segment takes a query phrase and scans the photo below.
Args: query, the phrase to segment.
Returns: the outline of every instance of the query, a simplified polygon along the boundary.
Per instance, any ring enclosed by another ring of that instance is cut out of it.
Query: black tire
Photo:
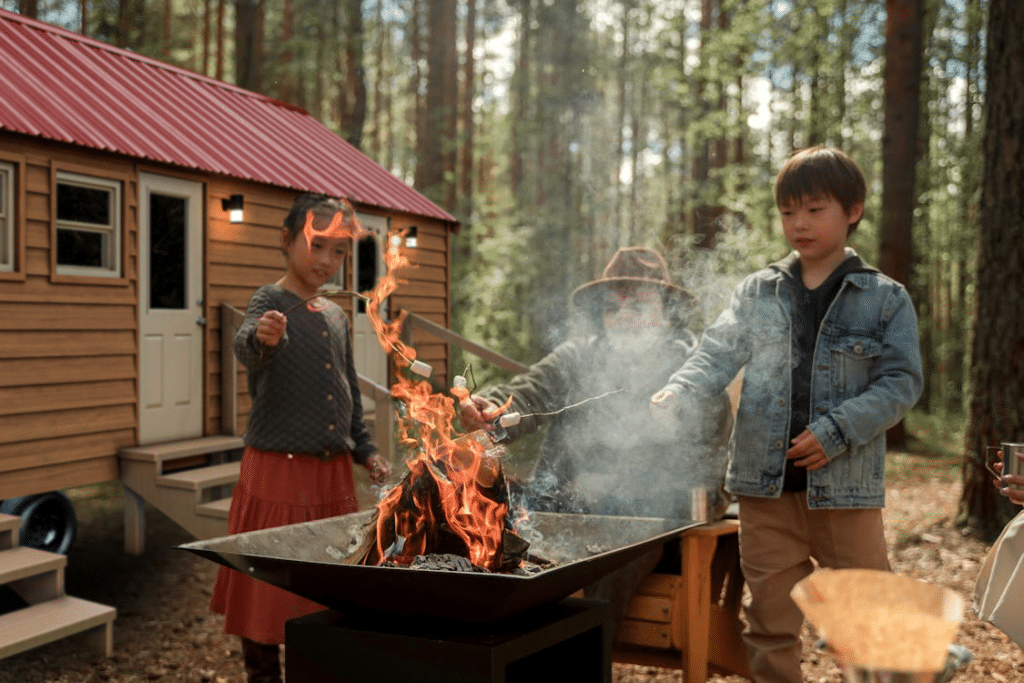
[[[19,540],[20,545],[56,553],[67,554],[74,542],[77,532],[77,520],[72,503],[65,494],[57,491],[9,499],[0,502],[0,512],[22,517]]]

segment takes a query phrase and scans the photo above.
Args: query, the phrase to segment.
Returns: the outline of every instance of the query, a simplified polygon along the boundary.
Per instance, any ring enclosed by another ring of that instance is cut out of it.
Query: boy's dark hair
[[[837,200],[848,215],[853,206],[859,204],[863,207],[866,196],[866,184],[861,169],[847,154],[836,148],[824,146],[816,146],[797,150],[792,153],[779,172],[775,185],[775,202],[778,207],[795,205],[817,197],[828,196]],[[849,225],[848,235],[853,233],[860,220]]]
[[[288,231],[290,240],[294,239],[304,228],[308,211],[313,210],[319,210],[332,215],[341,211],[345,223],[354,220],[355,214],[354,209],[348,201],[323,194],[310,193],[297,196],[284,222],[284,226]]]

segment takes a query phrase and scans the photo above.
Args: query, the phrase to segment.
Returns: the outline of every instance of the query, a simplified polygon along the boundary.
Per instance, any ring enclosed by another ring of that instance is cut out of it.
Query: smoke
[[[655,416],[649,409],[649,397],[664,386],[672,372],[680,366],[694,342],[662,339],[657,349],[635,348],[627,352],[615,351],[602,337],[577,342],[587,354],[588,361],[573,369],[571,400],[620,391],[549,419],[539,461],[523,496],[522,504],[529,509],[598,514],[689,519],[691,489],[704,489],[713,504],[724,474],[725,442],[721,429],[722,419],[728,419],[727,403],[684,407],[666,419]]]

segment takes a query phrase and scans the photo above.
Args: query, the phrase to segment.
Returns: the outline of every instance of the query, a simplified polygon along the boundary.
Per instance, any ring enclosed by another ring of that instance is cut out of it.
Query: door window
[[[184,198],[151,193],[149,205],[149,289],[151,309],[186,309],[187,284],[186,277],[186,234],[188,201]]]

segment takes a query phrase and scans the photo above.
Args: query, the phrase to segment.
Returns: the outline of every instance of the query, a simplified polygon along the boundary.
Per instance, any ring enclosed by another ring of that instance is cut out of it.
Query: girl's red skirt
[[[248,446],[242,458],[240,477],[233,494],[229,515],[228,530],[232,534],[315,520],[355,512],[358,508],[350,456],[341,455],[328,461],[315,457],[257,450]],[[211,610],[225,615],[224,631],[266,644],[284,644],[284,623],[289,619],[322,610],[322,606],[292,593],[249,577],[232,569],[220,567],[210,606]]]

